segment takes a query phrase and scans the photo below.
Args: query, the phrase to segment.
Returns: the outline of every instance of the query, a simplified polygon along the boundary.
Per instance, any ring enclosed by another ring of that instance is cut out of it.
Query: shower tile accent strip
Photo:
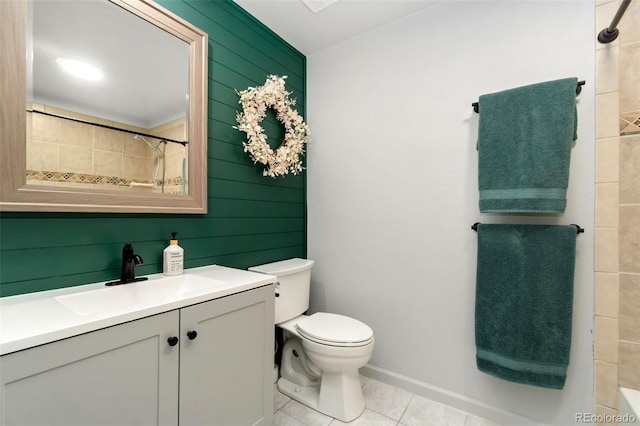
[[[112,176],[104,176],[88,174],[75,173],[65,172],[45,171],[27,170],[26,175],[27,180],[33,180],[51,182],[82,183],[91,184],[101,184],[119,186],[128,186],[133,180]],[[151,181],[139,181],[137,182],[151,184]]]
[[[629,112],[621,113],[620,120],[620,135],[640,134],[640,111],[633,111]]]
[[[77,173],[48,171],[30,170],[26,170],[26,179],[29,181],[56,182],[87,184],[96,184],[118,186],[129,186],[133,182],[144,184],[153,184],[150,180],[131,179],[114,176],[104,176],[98,175]],[[183,181],[181,177],[165,178],[165,185],[170,186],[181,186]],[[162,185],[162,181],[158,181],[158,185]]]

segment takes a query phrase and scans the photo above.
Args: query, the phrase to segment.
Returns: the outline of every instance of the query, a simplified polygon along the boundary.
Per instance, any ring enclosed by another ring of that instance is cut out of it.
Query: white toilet
[[[282,352],[282,358],[278,388],[281,392],[302,403],[318,411],[345,422],[358,418],[365,408],[365,403],[359,378],[359,368],[365,365],[371,357],[374,345],[373,331],[365,324],[348,316],[326,313],[315,313],[309,316],[301,315],[309,308],[310,276],[313,260],[295,258],[282,261],[251,267],[250,271],[259,272],[277,276],[275,307],[275,324],[284,330],[285,343]]]

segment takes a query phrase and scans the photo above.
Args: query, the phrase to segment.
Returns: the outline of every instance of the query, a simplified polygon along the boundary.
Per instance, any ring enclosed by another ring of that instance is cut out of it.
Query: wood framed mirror
[[[208,38],[207,34],[150,0],[108,0],[86,1],[0,0],[0,82],[0,210],[9,211],[176,213],[207,213],[207,84]],[[105,77],[100,82],[78,83],[71,77],[56,77],[66,51],[85,51]],[[123,21],[105,24],[109,15]],[[104,8],[81,12],[81,6]],[[66,32],[77,24],[76,34]],[[44,28],[54,22],[58,27]],[[88,21],[95,15],[96,23]],[[63,5],[74,9],[62,10]]]

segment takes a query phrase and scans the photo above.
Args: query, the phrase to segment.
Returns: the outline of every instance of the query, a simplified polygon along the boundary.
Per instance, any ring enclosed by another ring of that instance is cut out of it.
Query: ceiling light
[[[73,75],[87,80],[96,81],[101,79],[103,75],[102,71],[96,67],[87,63],[81,61],[65,58],[57,58],[56,61],[65,71]]]
[[[302,0],[305,4],[313,13],[317,13],[337,1],[338,0]]]

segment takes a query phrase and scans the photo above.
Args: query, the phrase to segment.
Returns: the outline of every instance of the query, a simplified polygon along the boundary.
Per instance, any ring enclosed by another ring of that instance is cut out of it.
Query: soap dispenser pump
[[[163,250],[163,275],[179,275],[183,273],[184,255],[184,250],[178,245],[178,241],[176,238],[176,232],[172,232],[172,237],[170,241],[170,245]]]

